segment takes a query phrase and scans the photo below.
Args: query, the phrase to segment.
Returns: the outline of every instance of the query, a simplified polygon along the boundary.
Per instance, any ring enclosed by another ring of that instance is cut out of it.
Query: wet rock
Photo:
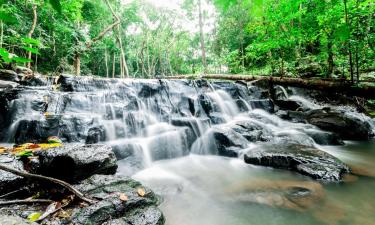
[[[211,100],[207,95],[203,94],[202,94],[198,96],[198,101],[200,105],[204,112],[208,115],[213,111],[214,107]]]
[[[339,135],[329,132],[326,132],[318,130],[309,129],[304,131],[304,132],[312,138],[313,138],[316,143],[322,145],[344,145],[344,144],[343,140],[339,137]]]
[[[143,187],[140,183],[129,178],[114,176],[95,175],[76,186],[77,189],[101,200],[94,204],[87,207],[75,210],[71,219],[74,224],[110,224],[114,221],[118,224],[145,225],[158,225],[164,224],[164,218],[162,213],[156,207],[158,200],[155,194],[150,189]],[[126,195],[128,200],[124,201],[119,198],[120,193]],[[142,189],[146,192],[143,196],[139,196],[138,189]]]
[[[266,205],[273,207],[285,208],[300,211],[305,211],[314,207],[321,202],[324,196],[324,190],[322,185],[318,182],[304,181],[273,180],[272,180],[259,180],[245,181],[231,185],[226,191],[225,196],[229,196],[237,201],[250,202]]]
[[[214,139],[216,146],[218,150],[218,154],[223,156],[232,157],[237,157],[242,149],[245,149],[248,145],[249,142],[241,135],[229,127],[215,127],[210,131]]]
[[[106,141],[105,130],[103,126],[96,126],[98,127],[93,127],[89,129],[86,139],[86,144],[94,144],[100,142]]]
[[[350,172],[349,167],[333,156],[325,152],[315,148],[301,145],[290,144],[280,145],[267,144],[248,150],[243,157],[246,163],[271,167],[291,170],[313,178],[328,181],[341,181],[343,175]]]
[[[0,69],[0,80],[10,81],[14,82],[18,82],[19,81],[18,74],[14,71],[12,70]]]
[[[274,111],[274,105],[272,101],[273,100],[267,99],[263,99],[259,100],[253,100],[249,101],[250,106],[254,109],[261,109],[266,111],[270,113],[273,113]]]
[[[113,220],[109,222],[104,223],[103,225],[160,225],[164,224],[165,219],[164,218],[162,213],[158,208],[154,207],[149,207],[136,214],[132,215],[128,217],[121,217],[123,218]]]
[[[10,89],[18,87],[20,85],[17,83],[12,81],[8,81],[0,80],[0,90],[3,89]]]
[[[162,87],[159,82],[155,81],[152,82],[143,82],[142,84],[138,84],[142,86],[141,87],[140,91],[138,92],[138,96],[143,97],[150,97],[162,91]]]
[[[2,170],[0,170],[0,194],[9,193],[7,192],[14,191],[14,187],[18,187],[25,183],[25,182],[24,178]],[[22,171],[24,171],[23,163],[19,160],[14,157],[15,156],[1,154],[0,157],[0,163],[3,165]]]
[[[115,174],[117,167],[115,154],[112,151],[111,147],[104,145],[91,145],[71,144],[56,148],[46,151],[42,150],[34,153],[35,155],[39,156],[40,164],[39,172],[44,175],[50,176],[72,182],[86,178],[94,174]]]
[[[263,141],[267,141],[271,140],[272,136],[272,133],[263,126],[262,126],[254,121],[250,120],[237,120],[239,121],[235,121],[235,123],[229,126],[233,129],[233,130],[240,134],[249,141],[252,142]]]
[[[57,136],[59,133],[59,119],[58,117],[52,118],[52,117],[48,119],[36,120],[29,120],[25,119],[20,121],[17,127],[14,138],[16,144],[20,144],[30,142],[38,143],[45,142],[49,136]]]
[[[347,113],[325,109],[319,109],[317,110],[313,110],[307,113],[307,121],[312,124],[324,130],[332,132],[338,134],[341,138],[351,140],[368,140],[372,134],[372,130],[369,122],[361,118],[350,115]]]
[[[37,223],[31,222],[20,217],[16,216],[4,215],[0,215],[0,224],[3,225],[37,225]]]
[[[284,100],[278,99],[280,100],[275,100],[275,104],[279,107],[284,110],[288,110],[295,111],[298,109],[299,109],[303,106],[302,105],[295,101],[291,100]]]

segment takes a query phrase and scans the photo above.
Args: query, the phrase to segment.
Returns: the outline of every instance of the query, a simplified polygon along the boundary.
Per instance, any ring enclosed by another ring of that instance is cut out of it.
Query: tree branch
[[[28,199],[24,200],[18,200],[4,201],[0,201],[0,206],[8,205],[19,204],[29,204],[40,203],[44,203],[49,204],[53,202],[52,200],[42,199]]]
[[[64,181],[50,177],[43,176],[41,175],[33,174],[26,172],[19,171],[1,164],[0,162],[0,169],[14,174],[23,177],[28,178],[32,178],[40,180],[42,180],[54,183],[64,187],[69,190],[76,196],[83,201],[92,204],[96,202],[95,200],[85,197],[83,193],[76,189],[71,185]]]

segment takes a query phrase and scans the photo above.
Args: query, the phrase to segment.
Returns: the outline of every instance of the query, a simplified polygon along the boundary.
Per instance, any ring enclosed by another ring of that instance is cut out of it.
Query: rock
[[[114,174],[117,169],[116,159],[115,155],[112,151],[111,147],[104,145],[91,145],[71,144],[65,146],[47,150],[36,151],[34,154],[39,156],[40,164],[39,173],[49,176],[72,182],[76,182],[78,180],[84,179],[94,174]]]
[[[249,142],[241,135],[229,127],[214,127],[210,132],[212,135],[214,139],[218,152],[218,154],[222,156],[233,157],[238,157],[239,153],[242,149],[245,149],[248,145]]]
[[[332,132],[338,134],[341,138],[351,140],[368,140],[372,134],[372,130],[371,126],[368,121],[365,121],[364,119],[350,115],[348,113],[330,110],[328,109],[320,109],[314,110],[309,111],[306,118],[309,123],[314,125],[324,130]]]
[[[18,76],[18,74],[12,70],[10,70],[0,69],[0,80],[10,81],[14,82],[18,82],[19,81]]]
[[[57,117],[52,117],[47,119],[41,120],[27,120],[27,119],[19,121],[16,132],[15,133],[14,139],[16,143],[16,144],[20,144],[30,142],[40,143],[46,141],[48,137],[53,136],[57,136],[59,133],[59,118]]]
[[[86,144],[94,144],[100,142],[106,141],[105,130],[103,126],[96,126],[98,127],[93,127],[89,129],[86,139]]]
[[[267,99],[262,99],[258,100],[253,100],[249,101],[249,105],[254,109],[261,109],[266,111],[270,113],[273,113],[274,111],[274,105],[272,101],[273,100]]]
[[[74,211],[72,217],[72,222],[75,224],[118,224],[141,225],[163,225],[165,220],[163,214],[156,207],[158,200],[155,194],[150,189],[143,187],[140,183],[129,178],[116,176],[95,175],[80,183],[76,188],[89,195],[102,200],[94,204],[84,208],[79,208]],[[119,198],[120,194],[126,195],[127,199],[125,202]],[[142,197],[138,192],[139,189],[143,189],[145,193]]]
[[[25,181],[24,178],[2,170],[0,170],[0,195],[6,193],[13,191],[14,191],[15,187],[20,187],[23,183],[24,185]],[[0,157],[0,163],[3,165],[22,171],[24,171],[23,163],[19,160],[14,157],[15,156],[1,154]]]
[[[123,218],[113,220],[109,222],[104,223],[103,225],[163,225],[165,221],[165,220],[162,213],[158,208],[154,207],[147,207],[147,208],[136,214],[128,217],[121,217]]]
[[[267,144],[248,150],[243,157],[246,163],[290,170],[309,176],[315,179],[330,181],[341,181],[344,174],[349,173],[350,171],[349,167],[333,156],[325,152],[315,148],[301,145],[291,144],[278,145],[270,144]]]
[[[295,101],[291,100],[284,100],[278,99],[280,100],[275,100],[275,104],[281,108],[281,109],[285,110],[298,111],[296,110],[302,107],[302,105]]]
[[[17,83],[12,81],[8,81],[0,80],[0,89],[12,89],[17,87],[20,85]]]
[[[31,222],[20,217],[16,216],[4,215],[0,215],[0,225],[37,225],[37,223]]]
[[[303,131],[312,138],[313,138],[316,143],[322,145],[344,145],[344,144],[343,140],[339,137],[339,135],[329,132],[320,131],[320,130],[319,130],[308,129]]]
[[[17,66],[15,71],[17,72],[15,73],[22,74],[20,73],[27,74],[32,74],[33,72],[32,70],[26,67],[18,66]]]
[[[272,135],[271,131],[267,130],[266,127],[262,126],[254,121],[250,120],[237,120],[231,125],[230,126],[234,131],[240,134],[249,141],[251,142],[264,141],[268,141],[272,139]]]

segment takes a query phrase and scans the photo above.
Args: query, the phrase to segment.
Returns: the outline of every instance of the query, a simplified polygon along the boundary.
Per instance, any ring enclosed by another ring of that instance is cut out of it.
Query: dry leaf
[[[7,149],[4,147],[0,147],[0,154],[5,153]]]
[[[121,201],[125,201],[124,202],[128,200],[128,196],[123,193],[120,193],[119,197]]]
[[[145,194],[145,189],[143,188],[138,188],[137,191],[138,195],[142,197],[144,197],[146,193]]]

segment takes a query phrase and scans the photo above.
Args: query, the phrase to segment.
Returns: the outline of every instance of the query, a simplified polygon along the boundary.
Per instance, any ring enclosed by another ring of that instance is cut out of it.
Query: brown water
[[[375,178],[371,177],[375,171],[375,141],[368,142],[348,142],[346,146],[338,147],[327,146],[322,148],[354,167],[356,172],[368,176],[351,176],[347,178],[347,182],[339,184],[326,184],[316,182],[307,177],[292,172],[243,164],[242,159],[231,159],[215,156],[204,156],[192,155],[182,158],[156,162],[149,168],[137,173],[134,177],[150,187],[163,197],[161,207],[167,219],[167,225],[282,225],[318,225],[322,224],[335,225],[370,225],[375,224]],[[298,197],[296,190],[300,190]]]

